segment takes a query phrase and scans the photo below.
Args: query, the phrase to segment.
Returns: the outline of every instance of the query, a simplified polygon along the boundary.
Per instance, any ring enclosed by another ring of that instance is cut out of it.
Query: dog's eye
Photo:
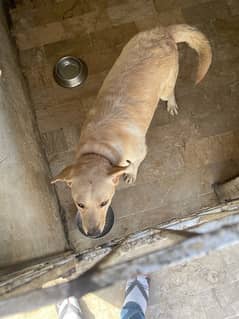
[[[106,206],[108,202],[108,200],[104,201],[99,205],[102,207]]]
[[[78,206],[83,209],[85,208],[85,205],[81,203],[77,203]]]

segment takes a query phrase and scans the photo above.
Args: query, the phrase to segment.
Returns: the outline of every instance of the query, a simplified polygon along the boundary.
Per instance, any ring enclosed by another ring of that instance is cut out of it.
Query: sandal
[[[82,319],[82,313],[77,298],[74,298],[73,296],[63,300],[64,301],[56,305],[57,308],[58,318],[61,319]]]

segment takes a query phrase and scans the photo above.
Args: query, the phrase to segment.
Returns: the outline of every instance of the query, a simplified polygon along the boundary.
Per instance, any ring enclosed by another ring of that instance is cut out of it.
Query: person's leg
[[[121,312],[121,319],[144,319],[147,307],[148,302],[149,290],[149,278],[145,276],[141,275],[139,275],[134,279],[128,280],[126,286],[125,298]]]
[[[82,314],[79,303],[76,297],[72,296],[63,300],[61,303],[57,304],[57,308],[58,318],[61,319],[83,319]]]

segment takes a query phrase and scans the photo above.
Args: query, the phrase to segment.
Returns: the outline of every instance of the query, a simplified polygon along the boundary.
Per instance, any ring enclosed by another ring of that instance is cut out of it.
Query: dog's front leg
[[[145,144],[143,145],[141,145],[138,155],[139,155],[137,159],[138,160],[136,160],[132,162],[128,160],[129,164],[130,163],[126,170],[127,171],[123,174],[123,178],[126,184],[131,184],[135,183],[137,176],[138,170],[140,165],[144,159],[146,155],[147,151],[147,148]]]

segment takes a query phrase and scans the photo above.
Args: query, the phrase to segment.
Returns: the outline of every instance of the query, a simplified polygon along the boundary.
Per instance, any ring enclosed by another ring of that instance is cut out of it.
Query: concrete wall
[[[66,247],[66,241],[59,213],[58,203],[53,188],[49,183],[49,173],[48,166],[41,148],[38,130],[32,111],[23,79],[21,74],[3,15],[2,10],[0,10],[0,104],[0,240],[0,267],[14,264],[31,259],[49,255],[63,251]]]

